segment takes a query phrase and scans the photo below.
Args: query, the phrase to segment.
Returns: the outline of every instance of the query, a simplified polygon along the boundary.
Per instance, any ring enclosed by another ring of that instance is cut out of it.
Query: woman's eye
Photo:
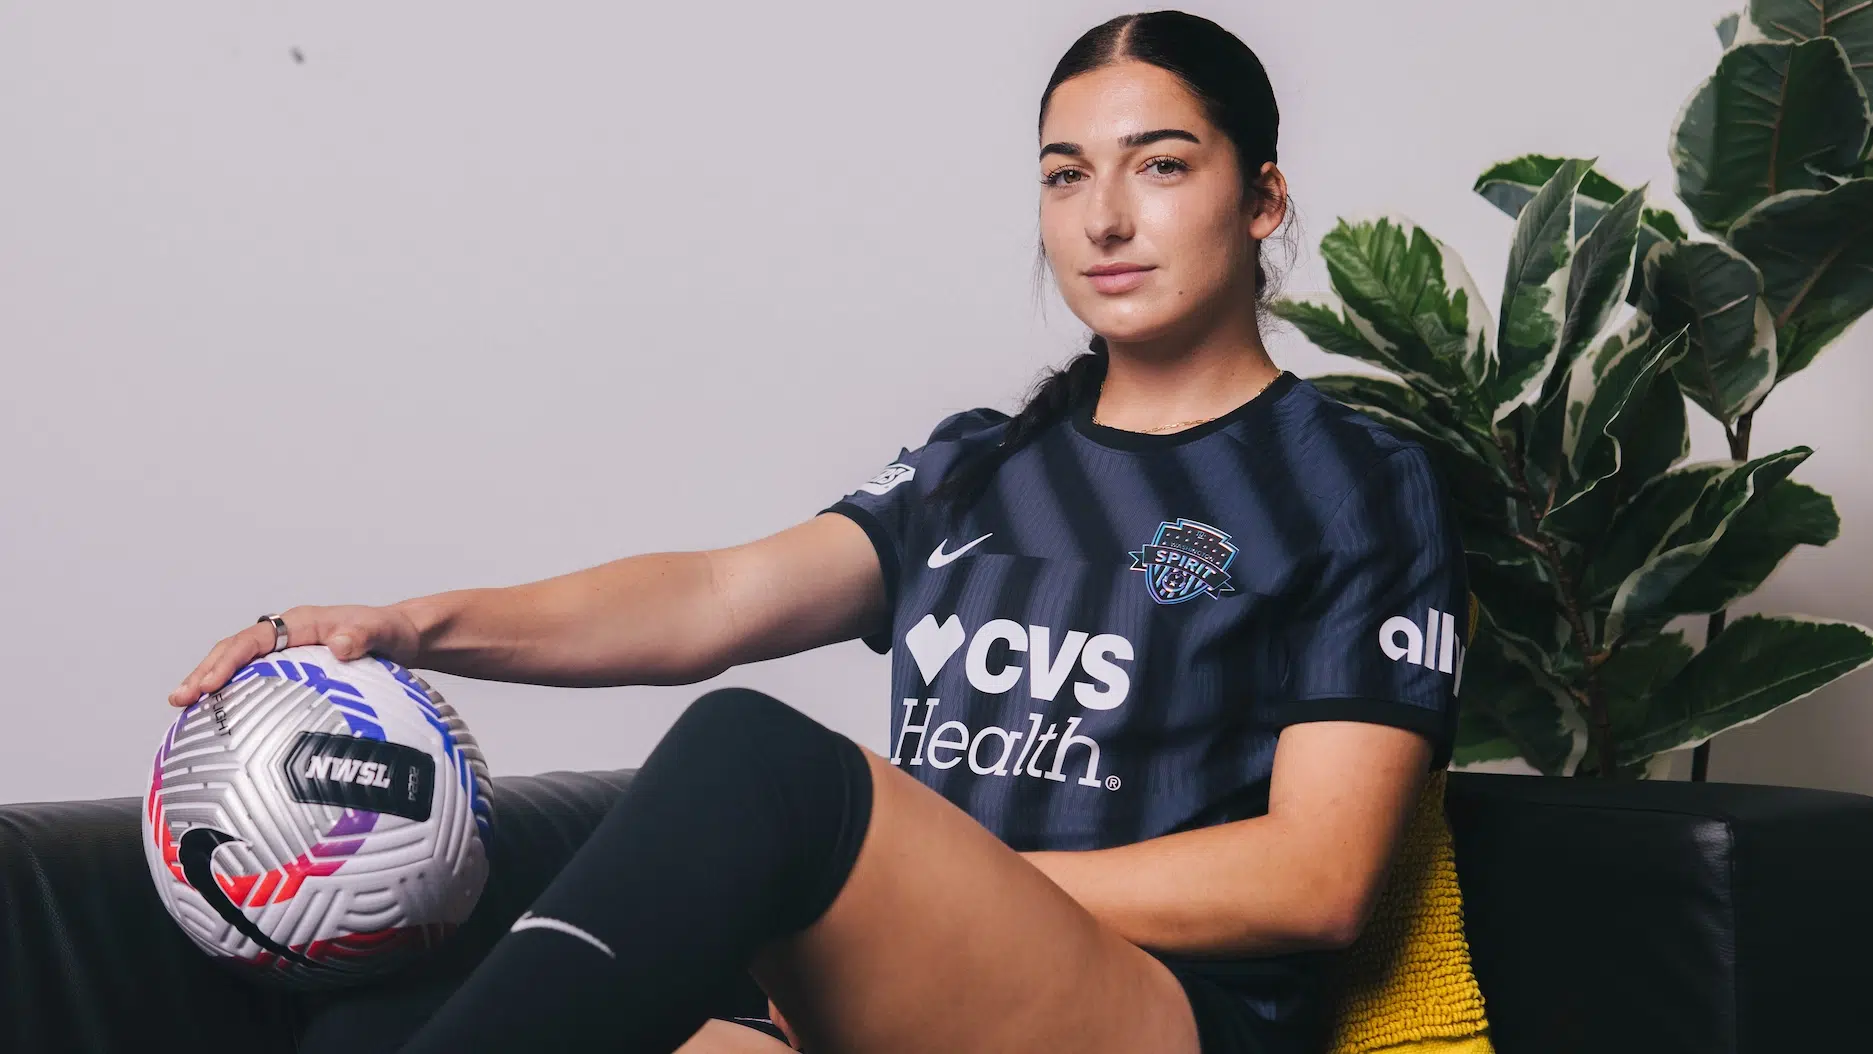
[[[1151,159],[1146,164],[1146,168],[1158,175],[1172,175],[1180,171],[1186,170],[1188,166],[1179,159],[1167,157]]]
[[[1041,182],[1047,186],[1059,186],[1077,182],[1082,175],[1078,170],[1069,168],[1061,168],[1042,177]]]

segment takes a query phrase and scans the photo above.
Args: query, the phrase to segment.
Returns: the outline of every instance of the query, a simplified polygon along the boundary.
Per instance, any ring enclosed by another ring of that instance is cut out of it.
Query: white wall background
[[[264,612],[302,602],[382,602],[458,586],[520,582],[638,551],[730,544],[808,517],[957,407],[1011,404],[1041,366],[1073,352],[1083,332],[1050,292],[1033,298],[1035,104],[1052,65],[1077,33],[1126,8],[1108,3],[953,0],[939,8],[856,2],[623,5],[452,3],[142,4],[5,0],[0,7],[0,699],[0,802],[136,794],[171,711],[161,699],[211,642]],[[1404,210],[1461,250],[1488,292],[1498,290],[1510,222],[1467,189],[1488,162],[1532,150],[1600,157],[1609,174],[1669,193],[1666,130],[1718,53],[1709,26],[1734,0],[1470,0],[1226,3],[1189,4],[1241,34],[1266,60],[1284,112],[1282,154],[1313,245],[1340,213]],[[1800,476],[1836,497],[1846,528],[1833,548],[1795,555],[1754,606],[1873,621],[1873,485],[1859,471],[1872,444],[1873,328],[1863,326],[1776,395],[1756,425],[1760,451],[1804,441],[1819,449]],[[501,774],[638,763],[696,689],[565,690],[443,679]],[[1861,676],[1717,742],[1715,777],[1872,790],[1873,677]],[[853,643],[734,672],[877,748],[886,739],[886,661]],[[1335,366],[1287,331],[1273,338],[1280,362],[1305,375]],[[1325,289],[1324,269],[1307,251],[1288,287]],[[1700,457],[1722,451],[1713,425],[1697,436]]]

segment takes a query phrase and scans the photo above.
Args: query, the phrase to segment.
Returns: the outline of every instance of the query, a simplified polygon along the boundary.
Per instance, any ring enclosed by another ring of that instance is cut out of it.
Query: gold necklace
[[[1209,422],[1222,415],[1213,415],[1209,417],[1174,422],[1169,424],[1124,430],[1150,434],[1157,434],[1176,431]],[[1278,369],[1277,373],[1256,390],[1244,403],[1251,401],[1263,393],[1282,372]],[[1103,393],[1103,378],[1095,402],[1095,409],[1090,422],[1103,427],[1112,427],[1099,420],[1096,408],[1100,397]]]

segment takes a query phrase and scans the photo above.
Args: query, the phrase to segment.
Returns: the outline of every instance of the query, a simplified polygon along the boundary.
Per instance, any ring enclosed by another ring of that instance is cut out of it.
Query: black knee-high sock
[[[679,719],[587,842],[511,931],[403,1049],[406,1054],[434,1054],[485,1051],[673,1051],[705,1022],[712,999],[731,983],[761,945],[816,922],[844,887],[870,819],[872,786],[867,762],[856,744],[770,697],[747,689],[724,689],[702,696]]]

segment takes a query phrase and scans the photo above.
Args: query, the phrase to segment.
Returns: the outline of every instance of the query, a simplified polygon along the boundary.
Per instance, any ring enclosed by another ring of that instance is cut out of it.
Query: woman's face
[[[1072,78],[1055,88],[1041,131],[1041,227],[1043,248],[1067,305],[1095,332],[1119,343],[1154,340],[1219,309],[1253,303],[1256,243],[1274,233],[1283,215],[1279,207],[1256,213],[1255,198],[1244,194],[1234,145],[1206,119],[1197,100],[1172,73],[1148,64],[1128,59]],[[1271,164],[1263,169],[1278,181]]]

